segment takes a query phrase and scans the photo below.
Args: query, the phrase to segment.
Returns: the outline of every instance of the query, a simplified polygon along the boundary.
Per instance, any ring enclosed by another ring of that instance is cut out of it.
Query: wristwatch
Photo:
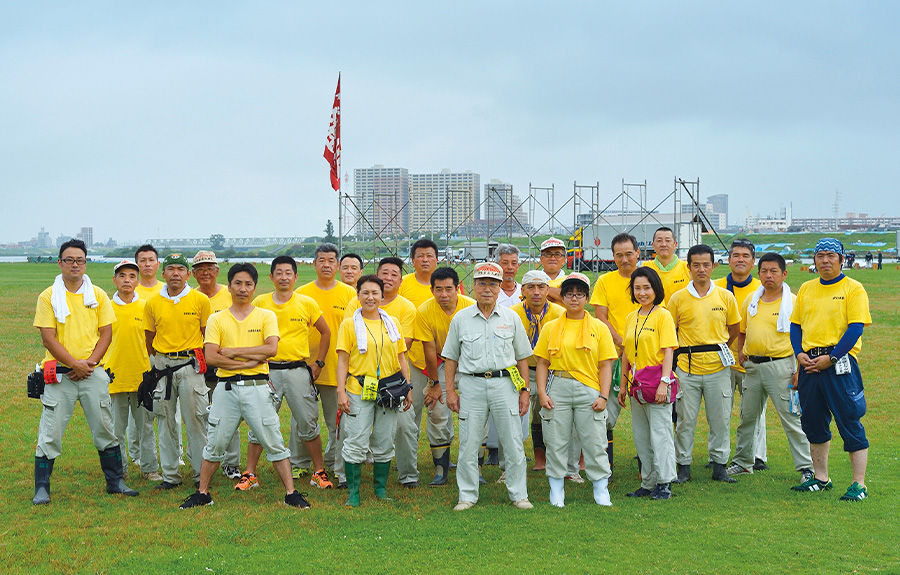
[[[316,361],[315,359],[315,364],[320,368],[324,368],[325,366],[325,362],[317,359]]]
[[[670,385],[673,381],[670,377],[666,376],[664,376],[660,378],[660,382],[663,383],[667,384],[665,385]]]
[[[832,365],[836,364],[839,360],[838,358],[833,355],[830,355],[829,358]]]

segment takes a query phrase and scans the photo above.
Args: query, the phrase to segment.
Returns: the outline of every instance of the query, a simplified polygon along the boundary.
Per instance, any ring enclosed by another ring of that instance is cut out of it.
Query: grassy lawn
[[[448,572],[535,573],[542,571],[562,573],[900,573],[897,527],[900,447],[895,428],[900,403],[889,353],[895,351],[900,320],[899,272],[892,263],[883,271],[857,270],[849,273],[867,287],[875,324],[865,331],[861,362],[870,410],[863,421],[872,445],[867,480],[871,498],[856,504],[837,501],[850,481],[849,464],[836,433],[830,466],[835,490],[821,494],[795,494],[787,489],[797,482],[781,427],[770,404],[768,411],[769,470],[742,477],[733,486],[712,482],[702,464],[706,459],[704,415],[699,418],[693,481],[673,489],[675,497],[666,503],[624,497],[639,484],[627,409],[616,427],[616,465],[610,486],[614,507],[607,509],[593,505],[590,484],[567,484],[567,505],[563,510],[550,507],[545,474],[529,472],[528,487],[535,510],[523,513],[509,506],[505,486],[494,483],[500,472],[497,467],[485,467],[487,484],[475,509],[458,515],[451,510],[457,495],[454,478],[447,487],[400,490],[394,474],[388,488],[395,503],[377,503],[372,494],[371,469],[364,470],[361,508],[344,509],[345,492],[307,489],[313,508],[303,513],[280,504],[284,493],[270,465],[260,465],[261,488],[243,494],[232,490],[232,482],[218,474],[212,484],[213,506],[185,512],[176,508],[191,488],[156,493],[132,464],[130,485],[142,492],[137,499],[106,495],[97,455],[81,410],[77,408],[65,435],[63,455],[57,460],[51,483],[52,505],[33,508],[33,456],[41,403],[25,397],[24,378],[42,354],[39,335],[31,325],[37,294],[50,284],[58,269],[53,264],[0,264],[0,370],[4,375],[0,383],[0,443],[8,481],[0,496],[3,530],[0,546],[3,573],[259,573],[444,573]],[[87,270],[96,284],[111,290],[111,265],[90,264]],[[426,438],[420,442],[420,470],[427,485],[432,469]],[[794,289],[811,276],[795,266],[788,279]],[[261,267],[261,291],[269,291],[268,270]],[[311,267],[301,268],[302,282],[314,277]],[[281,420],[286,431],[289,416],[284,408]],[[738,424],[736,405],[732,433]]]

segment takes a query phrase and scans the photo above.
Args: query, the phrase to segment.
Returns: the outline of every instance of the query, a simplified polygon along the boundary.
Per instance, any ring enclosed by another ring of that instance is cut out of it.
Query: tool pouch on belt
[[[398,409],[406,397],[412,390],[412,386],[399,372],[391,376],[379,380],[376,403],[378,406],[390,409]]]
[[[153,412],[153,395],[160,377],[159,372],[154,366],[148,371],[144,372],[142,376],[142,381],[138,388],[138,403],[148,411]]]
[[[27,396],[30,398],[40,399],[40,398],[44,391],[45,384],[43,371],[36,367],[36,370],[28,374],[27,379]]]
[[[57,378],[57,362],[58,361],[54,360],[44,362],[43,372],[43,376],[45,384],[54,384],[60,382]]]

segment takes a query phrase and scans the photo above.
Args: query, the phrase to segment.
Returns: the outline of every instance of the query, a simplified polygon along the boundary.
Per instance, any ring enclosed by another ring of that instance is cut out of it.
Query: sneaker
[[[253,488],[259,487],[259,482],[257,476],[252,473],[246,472],[241,475],[239,482],[235,485],[234,490],[245,491],[249,490]]]
[[[741,466],[735,462],[731,462],[733,463],[727,467],[726,471],[729,476],[738,475],[749,474],[753,474],[753,469],[747,469]]]
[[[312,476],[310,480],[310,485],[322,489],[331,489],[334,487],[333,483],[329,480],[326,472],[324,468],[315,472]]]
[[[802,492],[813,492],[829,490],[833,488],[833,485],[830,479],[823,482],[813,476],[799,485],[791,487],[791,490]]]
[[[157,471],[150,472],[146,472],[142,473],[144,479],[150,481],[163,481],[163,476]]]
[[[576,473],[572,474],[566,474],[565,479],[573,482],[579,484],[583,484],[585,480],[584,479],[579,473]]]
[[[656,500],[666,500],[670,499],[672,495],[671,491],[670,484],[657,484],[657,485],[652,492],[651,499]]]
[[[768,470],[769,468],[765,461],[759,458],[756,458],[752,468],[753,468],[753,470],[759,471]]]
[[[455,511],[464,511],[472,508],[476,504],[473,502],[461,501],[452,509]]]
[[[311,504],[305,499],[306,493],[301,493],[296,490],[291,493],[286,495],[283,502],[287,505],[300,508],[301,509],[309,509]]]
[[[305,476],[310,474],[310,469],[306,468],[298,467],[292,467],[292,476],[294,480],[298,480]]]
[[[814,477],[814,471],[808,468],[805,468],[800,470],[801,476],[801,482],[805,482],[809,480],[810,478]]]
[[[513,506],[521,510],[526,510],[533,509],[533,506],[527,498],[513,502]]]
[[[504,470],[499,477],[496,482],[498,484],[502,484],[506,482],[506,471]]]
[[[178,507],[181,509],[187,509],[200,506],[212,505],[213,501],[210,494],[197,491],[184,500],[184,502]]]
[[[242,476],[239,468],[233,465],[222,465],[222,471],[223,475],[232,480],[238,479]]]
[[[867,497],[867,488],[863,486],[860,486],[858,482],[855,482],[849,486],[845,494],[839,498],[844,501],[861,501]]]
[[[160,490],[169,490],[177,487],[181,485],[180,483],[171,483],[164,480],[156,486],[155,489]]]

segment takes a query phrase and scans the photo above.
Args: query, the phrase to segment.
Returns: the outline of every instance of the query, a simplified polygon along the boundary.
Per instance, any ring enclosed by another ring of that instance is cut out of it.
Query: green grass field
[[[283,491],[270,465],[260,465],[261,488],[243,494],[233,491],[231,482],[218,473],[212,484],[214,506],[186,511],[176,509],[191,487],[156,493],[132,464],[130,485],[142,492],[137,499],[106,495],[97,456],[81,411],[77,408],[64,438],[64,451],[53,471],[50,506],[33,507],[33,456],[41,403],[25,397],[25,375],[41,357],[40,337],[31,325],[37,294],[50,284],[58,269],[53,264],[0,264],[0,364],[3,401],[0,405],[0,446],[7,482],[0,492],[2,572],[7,573],[407,573],[487,572],[496,573],[793,573],[899,573],[897,526],[900,446],[894,426],[900,405],[890,353],[895,350],[900,319],[899,272],[892,263],[882,272],[859,270],[849,273],[867,286],[875,325],[866,330],[861,358],[869,411],[863,421],[872,445],[867,478],[871,498],[858,504],[837,501],[850,481],[849,464],[837,437],[831,453],[832,492],[801,495],[787,490],[797,480],[777,416],[769,405],[768,425],[769,470],[740,478],[733,486],[712,482],[701,464],[706,460],[704,417],[701,413],[692,482],[673,488],[675,497],[666,503],[624,497],[639,484],[627,409],[616,426],[616,464],[610,486],[614,507],[607,509],[593,505],[590,484],[568,484],[565,509],[550,507],[545,474],[529,472],[529,495],[536,509],[525,513],[509,506],[505,486],[494,484],[500,469],[485,467],[488,482],[475,509],[459,514],[451,510],[457,494],[453,477],[450,486],[401,491],[393,474],[389,489],[395,503],[378,503],[372,494],[370,469],[363,472],[362,506],[354,511],[344,508],[345,491],[307,489],[313,509],[303,512],[281,505]],[[111,265],[90,264],[87,270],[96,284],[111,289]],[[426,483],[433,471],[425,437],[420,444],[420,470]],[[788,281],[795,289],[811,275],[794,266]],[[303,282],[313,278],[311,267],[302,267]],[[261,280],[260,291],[269,291],[268,279]],[[281,420],[286,431],[288,416],[284,408]]]

